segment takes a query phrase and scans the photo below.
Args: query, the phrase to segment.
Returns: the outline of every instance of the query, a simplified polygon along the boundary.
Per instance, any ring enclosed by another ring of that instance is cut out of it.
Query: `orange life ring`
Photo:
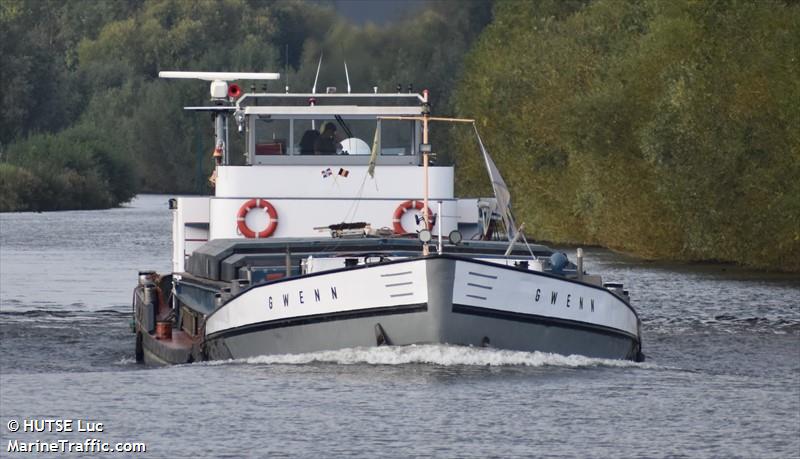
[[[424,207],[423,201],[415,201],[409,200],[400,204],[396,209],[393,216],[393,227],[395,234],[405,234],[409,233],[402,227],[401,220],[402,216],[411,208],[422,211]],[[435,224],[435,219],[429,206],[427,210],[428,218],[428,230],[431,230]]]
[[[266,199],[250,199],[243,204],[240,208],[237,215],[237,228],[240,233],[247,238],[266,238],[273,234],[277,227],[278,223],[278,217],[275,209]],[[265,229],[257,233],[248,227],[246,221],[246,216],[253,208],[264,208],[269,218],[269,223]]]

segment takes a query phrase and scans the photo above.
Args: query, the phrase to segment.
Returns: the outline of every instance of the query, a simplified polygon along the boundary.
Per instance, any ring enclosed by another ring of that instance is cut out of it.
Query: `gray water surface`
[[[764,274],[725,266],[646,263],[598,249],[587,249],[587,270],[603,274],[606,280],[624,282],[643,321],[645,364],[557,355],[442,346],[360,349],[156,368],[140,367],[133,360],[133,337],[129,328],[131,294],[139,268],[169,272],[171,219],[166,196],[140,196],[129,207],[103,211],[0,214],[0,457],[24,457],[32,454],[6,452],[9,441],[40,442],[94,438],[109,442],[145,442],[148,451],[140,457],[581,457],[800,457],[800,279],[795,275]],[[104,423],[104,432],[9,432],[8,421],[27,419],[80,419]],[[90,457],[79,452],[66,457]]]

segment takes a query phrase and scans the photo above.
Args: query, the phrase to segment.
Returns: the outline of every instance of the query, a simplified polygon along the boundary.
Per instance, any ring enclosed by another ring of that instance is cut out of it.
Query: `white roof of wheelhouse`
[[[344,116],[351,115],[357,115],[361,116],[368,115],[384,116],[391,115],[410,116],[422,114],[422,107],[418,106],[357,106],[353,105],[323,106],[316,106],[245,106],[243,112],[247,115],[280,115],[313,117],[321,115],[340,115]]]

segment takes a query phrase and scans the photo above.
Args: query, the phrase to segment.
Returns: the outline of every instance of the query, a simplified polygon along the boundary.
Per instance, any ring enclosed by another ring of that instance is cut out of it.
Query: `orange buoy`
[[[409,210],[413,208],[417,210],[422,211],[424,207],[424,203],[421,201],[415,201],[409,200],[400,204],[396,209],[393,216],[393,227],[395,234],[407,234],[408,232],[402,227],[401,220],[402,216]],[[428,218],[428,230],[432,229],[435,223],[433,215],[429,206],[427,210]]]
[[[247,238],[266,238],[272,235],[276,229],[278,224],[278,217],[275,209],[266,199],[250,199],[243,204],[240,208],[237,215],[237,228],[240,233]],[[255,232],[247,226],[246,219],[247,214],[254,208],[264,208],[269,218],[269,223],[265,229],[259,232]]]

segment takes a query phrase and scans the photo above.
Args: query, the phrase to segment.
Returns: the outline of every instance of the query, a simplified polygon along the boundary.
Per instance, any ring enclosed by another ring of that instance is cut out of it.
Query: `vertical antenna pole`
[[[347,91],[349,95],[351,92],[351,87],[349,79],[349,75],[346,62],[345,60],[344,65],[345,70],[347,85]]]
[[[423,217],[425,225],[425,229],[429,231],[429,158],[429,148],[426,147],[423,153],[424,186],[424,194]],[[430,114],[428,109],[425,109],[423,115],[423,144],[427,146],[428,144],[428,119]],[[429,255],[428,244],[423,244],[423,256]],[[427,107],[428,99],[428,90],[423,91],[424,103]]]
[[[224,131],[225,135],[224,152],[224,156],[223,161],[224,165],[230,165],[229,146],[229,127],[228,118],[227,114],[224,114]]]
[[[321,63],[323,58],[324,53],[321,53],[320,56],[313,86],[312,87],[312,94],[316,94],[316,88],[321,67]],[[311,121],[312,129],[316,129],[315,121],[313,118]],[[315,105],[315,98],[312,97],[310,100],[311,101],[310,105],[313,106]]]
[[[289,49],[288,42],[285,46],[285,91],[288,95],[289,90],[288,65],[289,53]]]
[[[321,63],[323,58],[324,53],[321,53],[320,56],[317,69],[315,78],[314,83],[312,87],[312,94],[316,94],[316,88],[320,71],[321,67]]]

